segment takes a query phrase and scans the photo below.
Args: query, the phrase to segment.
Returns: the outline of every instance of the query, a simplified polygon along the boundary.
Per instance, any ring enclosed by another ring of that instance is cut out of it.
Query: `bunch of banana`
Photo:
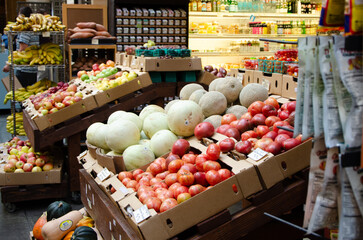
[[[15,114],[15,126],[17,135],[24,136],[26,135],[23,125],[23,114],[22,112],[18,112],[16,113]],[[9,115],[7,118],[7,122],[6,127],[7,132],[14,134],[13,125],[14,125],[13,121],[14,117],[13,115]]]
[[[24,51],[13,51],[13,60],[15,64],[19,64],[24,65],[28,64],[32,66],[33,65],[37,64],[41,65],[50,64],[61,64],[63,60],[63,57],[62,52],[59,46],[59,45],[51,43],[46,43],[44,44],[43,44],[39,47],[34,45],[32,46],[27,47]],[[11,61],[11,57],[9,54],[8,59],[9,63]]]
[[[42,79],[44,80],[39,81],[32,85],[25,88],[20,88],[15,91],[15,101],[17,101],[21,102],[25,100],[31,96],[32,95],[43,92],[49,88],[50,87],[55,85],[56,84],[47,79]],[[12,91],[9,91],[5,96],[4,100],[4,104],[5,104],[10,100],[12,99],[13,95]]]
[[[64,29],[65,29],[65,27],[57,16],[46,15],[35,13],[30,15],[30,17],[25,17],[25,16],[21,14],[16,18],[16,22],[8,22],[8,23],[4,29],[5,32],[10,30],[15,31],[60,31]]]
[[[61,64],[63,60],[63,57],[62,52],[59,46],[55,44],[51,43],[46,43],[41,45],[40,49],[38,51],[38,56],[34,57],[30,62],[29,65],[40,64],[38,65],[47,64]]]

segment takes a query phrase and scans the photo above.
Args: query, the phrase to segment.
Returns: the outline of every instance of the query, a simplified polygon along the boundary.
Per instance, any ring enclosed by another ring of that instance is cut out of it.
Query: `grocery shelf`
[[[255,39],[264,38],[269,38],[288,39],[296,39],[302,37],[309,36],[307,35],[293,35],[287,34],[289,35],[284,34],[280,35],[266,34],[196,34],[190,33],[189,36],[189,38],[201,39],[208,39],[231,38],[235,39],[246,38],[251,38]]]
[[[27,65],[18,65],[14,64],[13,67],[14,68],[18,69],[27,68],[35,68],[39,69],[44,68],[44,69],[57,68],[64,68],[66,67],[62,64],[56,65],[58,64],[51,65],[53,64],[41,65],[31,65],[33,66]]]
[[[241,52],[243,53],[237,52],[192,52],[192,56],[207,57],[220,57],[239,56],[271,56],[275,53],[271,52]]]
[[[203,17],[232,18],[237,18],[246,17],[248,18],[252,16],[256,17],[269,18],[319,18],[321,14],[292,14],[272,13],[237,13],[217,12],[189,12],[189,16],[192,17]]]
[[[10,34],[15,35],[23,33],[35,35],[43,35],[45,38],[47,34],[52,35],[63,35],[64,33],[64,31],[10,31],[12,30],[4,32],[4,34]]]

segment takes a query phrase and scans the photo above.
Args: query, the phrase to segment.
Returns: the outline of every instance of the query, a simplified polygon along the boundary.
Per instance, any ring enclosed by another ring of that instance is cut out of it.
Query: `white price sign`
[[[139,223],[148,218],[151,216],[149,211],[146,205],[143,205],[143,206],[133,212],[133,214],[135,218],[136,223]]]
[[[248,155],[249,158],[255,161],[257,161],[261,159],[267,155],[269,153],[259,148],[258,148],[252,152]]]
[[[97,176],[101,181],[101,182],[108,178],[111,174],[107,168],[104,168],[102,171],[97,174]]]
[[[128,191],[126,187],[124,186],[122,186],[118,189],[125,195],[129,194],[128,193]]]
[[[38,66],[38,71],[45,71],[46,68],[45,65],[42,65]]]
[[[91,44],[96,45],[100,44],[99,43],[99,39],[92,39]]]

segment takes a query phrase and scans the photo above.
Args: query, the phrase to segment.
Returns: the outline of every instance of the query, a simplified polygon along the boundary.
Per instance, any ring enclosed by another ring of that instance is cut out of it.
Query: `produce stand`
[[[291,177],[280,182],[268,190],[264,190],[241,202],[237,203],[239,209],[243,206],[242,211],[232,214],[227,209],[218,214],[204,221],[174,237],[173,239],[238,239],[270,221],[271,219],[263,214],[266,212],[278,216],[303,204],[306,198],[307,180],[307,168],[296,174]],[[80,170],[81,196],[82,202],[93,219],[95,219],[98,228],[105,239],[111,238],[118,239],[140,239],[139,235],[134,231],[121,213],[119,208],[109,198],[101,189],[90,174],[84,169]],[[284,236],[287,240],[289,236]]]

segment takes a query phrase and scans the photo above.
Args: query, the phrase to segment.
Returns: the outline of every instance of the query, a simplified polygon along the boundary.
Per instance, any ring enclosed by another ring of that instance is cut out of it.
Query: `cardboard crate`
[[[116,174],[122,171],[125,171],[126,169],[122,156],[113,156],[107,155],[102,153],[100,148],[97,148],[96,151],[96,157],[95,157],[97,161],[100,166],[105,167],[109,170],[115,174]]]
[[[11,89],[10,84],[10,80],[9,76],[5,76],[7,77],[2,78],[2,82],[7,92],[8,90],[8,93]],[[14,73],[14,89],[16,90],[23,87],[22,86],[21,84],[15,75]]]
[[[202,59],[197,57],[183,58],[163,59],[156,57],[146,57],[140,56],[142,57],[135,57],[135,63],[134,68],[141,70],[139,71],[148,72],[153,71],[166,72],[173,71],[171,72],[178,71],[197,71],[202,70],[201,60]]]
[[[217,78],[215,75],[209,72],[207,72],[203,70],[204,71],[200,71],[200,73],[198,75],[197,82],[201,84],[209,85],[213,80]]]
[[[48,184],[61,183],[62,173],[62,161],[59,160],[54,162],[54,167],[53,169],[49,171],[35,172],[13,173],[5,173],[4,170],[4,165],[6,164],[0,164],[0,186],[24,185],[44,184]]]
[[[312,144],[312,140],[309,140],[292,149],[288,151],[275,156],[269,153],[268,155],[261,159],[257,161],[247,158],[246,160],[255,166],[261,180],[262,184],[265,189],[269,189],[277,183],[286,178],[294,174],[310,165],[310,155]]]
[[[100,107],[104,105],[121,97],[136,91],[140,89],[148,86],[152,84],[151,78],[150,77],[148,73],[138,73],[139,75],[138,77],[131,81],[113,88],[103,91],[99,93],[94,96],[96,100],[97,105]]]
[[[28,99],[22,104],[27,107],[25,109],[36,125],[39,131],[42,131],[48,128],[56,125],[72,118],[86,112],[96,108],[97,104],[93,96],[88,96],[80,101],[75,103],[56,112],[51,114],[44,115],[44,116],[40,115],[34,108],[32,103]]]
[[[242,82],[243,86],[245,86],[250,83],[253,83],[254,81],[254,70],[245,70],[243,77],[243,81]]]
[[[267,74],[261,71],[256,71],[255,70],[253,80],[254,78],[254,83],[262,84],[268,88],[270,94],[274,94],[281,95],[282,91],[282,76],[284,75],[277,73]]]
[[[124,56],[126,55],[125,53],[117,52],[116,51],[115,58],[115,65],[121,65],[119,66],[123,65]]]
[[[130,67],[132,59],[134,58],[134,55],[129,55],[124,53],[123,52],[122,57],[121,65],[125,67]]]
[[[297,79],[289,75],[283,75],[282,82],[282,87],[281,96],[287,98],[296,100],[297,84],[298,84]]]

